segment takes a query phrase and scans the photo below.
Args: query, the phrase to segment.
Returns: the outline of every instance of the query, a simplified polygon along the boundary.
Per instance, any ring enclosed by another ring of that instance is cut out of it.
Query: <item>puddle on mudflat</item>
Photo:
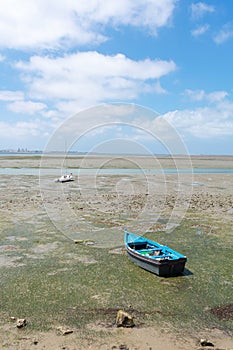
[[[9,256],[0,256],[0,268],[3,267],[18,267],[25,266],[26,264],[22,262],[21,263],[21,258],[12,256],[11,257]]]
[[[15,241],[28,241],[28,238],[26,237],[22,237],[12,236],[8,236],[7,235],[6,240]]]
[[[3,252],[11,252],[18,251],[21,249],[17,246],[13,245],[3,245],[1,246],[0,247],[0,253]]]
[[[54,242],[50,243],[44,244],[39,244],[35,247],[31,249],[35,254],[48,253],[58,248],[60,244],[60,242]]]

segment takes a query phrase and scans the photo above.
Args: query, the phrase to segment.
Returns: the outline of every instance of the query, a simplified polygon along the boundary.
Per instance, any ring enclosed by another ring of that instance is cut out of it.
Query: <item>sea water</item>
[[[181,169],[172,168],[154,169],[127,169],[115,168],[113,169],[94,168],[90,169],[72,169],[73,175],[91,175],[95,174],[100,175],[137,175],[143,174],[147,175],[160,174],[168,174],[166,175],[173,174],[233,174],[233,168],[215,168]],[[61,169],[51,168],[0,168],[0,175],[33,175],[37,176],[41,175],[45,176],[46,175],[51,175],[58,176],[62,173]]]

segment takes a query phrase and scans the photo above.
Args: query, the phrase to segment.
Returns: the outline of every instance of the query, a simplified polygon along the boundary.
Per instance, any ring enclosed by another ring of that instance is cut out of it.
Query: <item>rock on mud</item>
[[[119,310],[117,313],[116,323],[117,327],[134,327],[135,325],[132,316],[126,312],[122,310]]]
[[[26,326],[27,324],[27,320],[25,319],[17,319],[16,326],[18,328],[22,328]]]

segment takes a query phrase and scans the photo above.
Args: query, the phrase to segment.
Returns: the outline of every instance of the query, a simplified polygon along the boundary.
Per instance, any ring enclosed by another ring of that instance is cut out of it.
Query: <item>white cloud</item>
[[[58,111],[60,117],[59,118],[60,120],[64,120],[64,116],[68,117],[74,115],[74,113],[77,113],[81,111],[89,108],[95,105],[90,97],[89,101],[88,98],[84,98],[86,99],[81,101],[71,100],[69,101],[65,100],[57,102],[55,106],[57,111]],[[49,117],[53,116],[53,114],[51,112],[46,116]]]
[[[107,39],[104,32],[106,26],[109,25],[117,27],[121,25],[127,25],[143,28],[155,35],[158,28],[168,25],[172,15],[175,6],[176,0],[113,0],[94,0],[90,1],[82,0],[77,1],[69,0],[42,0],[38,1],[24,0],[19,1],[15,0],[1,0],[0,23],[0,47],[4,48],[25,49],[64,48],[72,45],[97,44]]]
[[[229,94],[225,91],[215,91],[217,92],[208,93],[206,97],[207,101],[214,103],[224,100],[228,95]]]
[[[13,124],[5,122],[0,122],[0,137],[1,141],[4,140],[9,140],[20,141],[24,140],[24,138],[28,137],[41,135],[42,131],[43,131],[45,126],[43,124],[40,120],[34,120],[36,121],[21,122],[17,122]]]
[[[22,113],[32,115],[38,112],[40,112],[44,111],[47,107],[47,105],[43,103],[39,102],[27,101],[24,100],[25,96],[24,92],[20,91],[0,90],[0,101],[8,102],[6,108],[11,111],[15,113]]]
[[[26,101],[16,101],[7,105],[8,110],[12,111],[16,113],[21,113],[32,115],[36,113],[41,112],[46,109],[47,106],[43,103],[38,102]]]
[[[0,54],[0,62],[3,62],[6,58],[4,55]]]
[[[194,19],[198,19],[202,17],[207,13],[211,13],[215,12],[215,7],[211,5],[209,5],[203,2],[199,2],[197,3],[193,3],[191,6],[191,12],[192,16]]]
[[[188,97],[190,100],[197,101],[202,101],[205,97],[206,94],[204,90],[197,90],[193,91],[195,90],[186,89],[184,93],[184,95]]]
[[[200,26],[197,28],[191,31],[192,36],[196,37],[202,35],[207,31],[208,31],[209,27],[209,25],[205,24],[207,25]]]
[[[227,23],[229,24],[225,24],[218,34],[214,37],[214,39],[215,43],[220,44],[224,43],[225,42],[233,37],[233,24],[231,23]]]
[[[190,135],[200,139],[208,139],[217,137],[221,137],[233,135],[233,122],[232,118],[233,110],[233,104],[228,101],[224,102],[222,101],[215,106],[209,107],[199,108],[195,110],[178,110],[166,113],[163,117],[170,123],[187,139],[188,135]]]
[[[112,56],[106,56],[97,52],[82,52],[56,58],[35,56],[31,57],[29,62],[17,62],[16,67],[23,72],[24,77],[29,84],[30,94],[32,98],[41,99],[45,98],[55,101],[59,101],[60,106],[70,101],[76,101],[76,107],[91,105],[104,101],[111,100],[129,100],[134,99],[144,92],[160,93],[164,93],[164,89],[160,85],[158,79],[172,72],[176,69],[176,64],[172,61],[152,60],[148,59],[137,61],[127,58],[124,54],[119,54]]]
[[[161,85],[159,81],[158,81],[153,85],[155,86],[152,86],[148,92],[152,93],[151,92],[153,91],[157,93],[158,94],[165,94],[166,92],[166,91]]]
[[[207,93],[203,90],[191,90],[187,89],[184,94],[186,96],[190,98],[191,100],[196,101],[203,101],[213,103],[215,103],[225,99],[228,95],[229,94],[225,91],[217,91],[209,93]]]
[[[19,101],[24,99],[24,93],[20,91],[1,90],[0,91],[0,101]]]

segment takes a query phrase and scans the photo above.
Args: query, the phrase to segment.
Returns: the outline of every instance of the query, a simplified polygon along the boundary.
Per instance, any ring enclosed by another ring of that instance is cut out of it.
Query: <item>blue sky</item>
[[[59,127],[69,127],[69,117],[76,115],[77,140],[76,149],[82,151],[98,148],[99,143],[106,142],[109,146],[109,140],[121,139],[139,142],[152,152],[161,152],[160,148],[155,145],[158,138],[158,126],[154,119],[163,118],[181,138],[190,154],[233,154],[233,65],[233,2],[228,0],[197,1],[183,0],[94,0],[90,1],[56,0],[1,0],[0,19],[0,149],[16,149],[20,147],[31,149],[43,149]],[[95,112],[95,106],[108,103],[131,104],[145,108],[145,114],[130,117],[131,127],[122,125],[129,122],[126,113],[103,115]],[[111,127],[113,122],[121,123],[121,127]],[[148,137],[148,132],[155,132],[155,137]],[[93,113],[84,113],[90,107]],[[98,132],[88,132],[92,128]]]

